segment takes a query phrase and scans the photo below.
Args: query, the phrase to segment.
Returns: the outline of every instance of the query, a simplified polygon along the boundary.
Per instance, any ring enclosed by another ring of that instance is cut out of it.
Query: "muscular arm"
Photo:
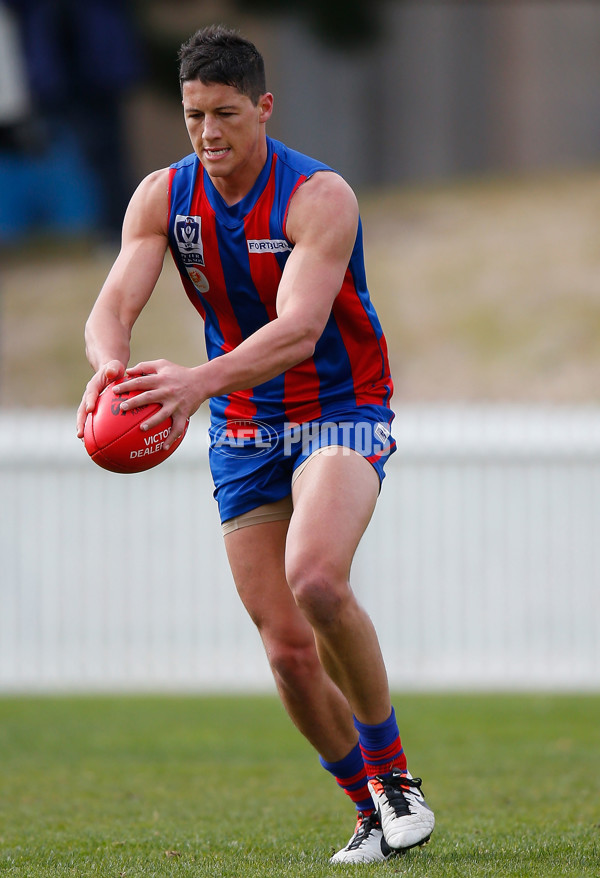
[[[342,178],[330,172],[320,172],[305,183],[294,196],[289,210],[287,232],[295,246],[287,261],[277,295],[277,319],[262,327],[230,353],[215,360],[203,367],[212,395],[219,395],[259,384],[281,373],[311,356],[328,320],[333,303],[341,287],[355,241],[358,221],[358,210],[354,194]]]
[[[87,321],[85,331],[86,355],[96,373],[87,385],[77,416],[78,435],[82,436],[86,414],[93,410],[98,394],[110,381],[123,376],[130,354],[130,338],[133,325],[153,291],[161,271],[167,243],[168,189],[168,170],[160,170],[145,178],[133,195],[124,219],[122,245],[120,252],[105,282]]]
[[[277,318],[260,328],[232,351],[188,371],[164,361],[139,364],[126,372],[129,379],[120,386],[124,389],[145,391],[136,400],[136,405],[159,401],[164,409],[148,420],[148,430],[168,415],[174,416],[172,439],[176,438],[188,417],[208,398],[255,386],[276,376],[311,356],[328,320],[333,303],[341,287],[355,241],[358,224],[358,209],[354,193],[341,177],[331,172],[319,172],[301,186],[294,196],[288,213],[287,232],[295,246],[285,265],[277,296]]]

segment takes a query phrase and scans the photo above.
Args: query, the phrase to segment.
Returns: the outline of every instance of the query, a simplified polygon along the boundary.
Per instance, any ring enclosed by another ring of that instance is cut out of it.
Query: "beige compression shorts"
[[[222,532],[224,536],[239,529],[252,525],[290,519],[293,511],[292,495],[290,494],[280,500],[272,503],[262,505],[222,523]],[[339,445],[326,445],[318,448],[295,469],[292,478],[292,486],[311,460],[318,454],[326,452],[332,453],[334,449],[344,448]]]

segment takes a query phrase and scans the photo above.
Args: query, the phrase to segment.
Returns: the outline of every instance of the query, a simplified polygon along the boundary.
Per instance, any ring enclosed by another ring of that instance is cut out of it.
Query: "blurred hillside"
[[[357,188],[363,213],[369,282],[387,334],[396,383],[396,404],[406,401],[476,401],[597,402],[600,382],[599,220],[600,158],[600,5],[581,0],[551,3],[523,0],[500,3],[428,2],[385,0],[328,3],[266,0],[102,2],[11,3],[12,19],[0,0],[12,61],[0,51],[0,96],[21,97],[0,125],[0,331],[0,404],[7,406],[76,406],[89,374],[83,351],[83,324],[115,255],[114,244],[131,188],[147,173],[189,152],[176,76],[177,46],[196,28],[217,20],[239,28],[262,48],[276,105],[268,133],[334,166]],[[162,281],[135,330],[132,361],[163,357],[191,365],[205,357],[201,323],[192,312],[168,257]],[[93,11],[109,13],[102,28],[85,25]],[[53,11],[51,28],[39,25],[41,8]]]
[[[571,173],[506,178],[359,193],[364,224],[369,284],[388,338],[396,385],[396,406],[403,401],[508,401],[566,403],[598,402],[600,384],[600,242],[600,169]],[[5,406],[76,406],[90,373],[83,352],[83,325],[115,254],[82,241],[61,244],[48,240],[31,241],[4,254],[0,283],[0,403]],[[135,329],[132,361],[164,357],[192,366],[204,358],[202,325],[189,304],[168,255],[160,285]]]

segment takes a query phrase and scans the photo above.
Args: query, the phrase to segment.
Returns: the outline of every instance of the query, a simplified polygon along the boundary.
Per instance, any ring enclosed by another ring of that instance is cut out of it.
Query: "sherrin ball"
[[[130,408],[123,412],[120,407],[121,402],[139,395],[139,391],[119,394],[114,394],[114,386],[120,382],[116,381],[108,385],[100,394],[95,409],[87,417],[84,429],[84,445],[89,455],[96,464],[107,470],[118,473],[137,473],[153,468],[171,456],[181,442],[187,430],[187,423],[183,434],[166,451],[164,444],[172,429],[172,418],[168,417],[162,423],[148,431],[142,431],[139,426],[161,408],[158,404]]]

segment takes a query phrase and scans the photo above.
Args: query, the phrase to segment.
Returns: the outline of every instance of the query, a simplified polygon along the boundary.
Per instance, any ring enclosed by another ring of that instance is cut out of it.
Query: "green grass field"
[[[437,814],[437,827],[429,846],[376,866],[330,867],[327,861],[331,850],[345,842],[353,827],[352,808],[287,719],[275,697],[7,697],[0,699],[0,874],[33,878],[40,876],[242,876],[250,878],[380,874],[430,877],[600,876],[600,695],[414,695],[394,699],[412,771],[423,776],[425,793]]]

